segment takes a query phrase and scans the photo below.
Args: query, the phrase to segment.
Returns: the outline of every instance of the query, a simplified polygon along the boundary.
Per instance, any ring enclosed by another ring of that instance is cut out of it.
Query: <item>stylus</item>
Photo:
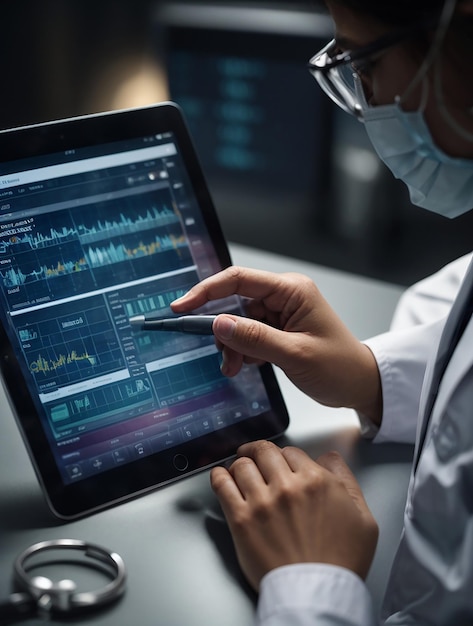
[[[143,315],[140,315],[129,318],[130,325],[139,326],[144,330],[171,331],[202,335],[211,335],[213,322],[217,316],[215,315],[191,315],[172,318],[161,318],[156,319]]]

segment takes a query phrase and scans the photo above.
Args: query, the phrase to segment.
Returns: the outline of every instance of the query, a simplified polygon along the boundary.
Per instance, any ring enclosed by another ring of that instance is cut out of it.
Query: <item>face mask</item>
[[[435,145],[421,111],[411,112],[404,112],[398,103],[373,107],[368,105],[360,79],[355,79],[355,86],[362,113],[362,120],[375,150],[396,178],[401,179],[408,187],[412,203],[421,207],[449,218],[457,217],[473,208],[473,160],[454,158],[447,155]]]

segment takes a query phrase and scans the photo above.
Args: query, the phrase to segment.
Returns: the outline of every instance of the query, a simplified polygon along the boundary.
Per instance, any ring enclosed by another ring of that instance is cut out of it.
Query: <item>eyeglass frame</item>
[[[363,59],[367,60],[388,50],[392,47],[408,40],[423,31],[435,26],[438,22],[438,18],[424,21],[382,36],[370,43],[355,50],[348,50],[331,57],[328,50],[337,46],[336,38],[332,39],[321,50],[311,57],[307,65],[309,71],[329,97],[344,111],[359,118],[361,112],[359,106],[355,103],[351,109],[342,98],[337,98],[334,92],[339,92],[339,88],[330,77],[330,71],[341,66],[352,65],[354,73],[361,77],[363,72],[361,68],[357,68],[356,62]],[[323,65],[317,65],[317,61],[324,55],[329,58]]]

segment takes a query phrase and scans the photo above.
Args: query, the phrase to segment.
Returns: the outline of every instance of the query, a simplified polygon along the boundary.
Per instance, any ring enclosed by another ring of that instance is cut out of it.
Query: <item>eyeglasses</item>
[[[328,96],[341,108],[346,112],[361,118],[361,108],[355,90],[355,76],[362,78],[367,75],[370,67],[375,60],[390,48],[403,42],[433,25],[433,19],[429,21],[388,34],[367,45],[354,50],[341,52],[335,39],[329,42],[326,46],[310,59],[308,66],[310,72]]]

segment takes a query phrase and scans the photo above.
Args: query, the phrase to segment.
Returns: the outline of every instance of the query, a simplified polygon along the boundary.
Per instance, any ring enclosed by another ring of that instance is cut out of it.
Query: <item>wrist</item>
[[[362,378],[359,382],[358,388],[359,392],[358,396],[355,400],[353,408],[376,426],[381,426],[383,407],[383,400],[381,378],[376,360],[372,352],[369,347],[361,343],[361,363],[360,371]]]

